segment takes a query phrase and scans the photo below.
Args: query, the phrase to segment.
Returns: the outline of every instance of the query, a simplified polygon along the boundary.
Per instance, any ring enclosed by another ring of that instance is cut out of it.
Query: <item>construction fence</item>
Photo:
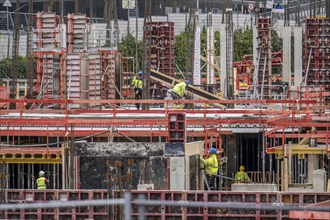
[[[298,212],[303,211],[307,218],[308,214],[312,213],[322,217],[317,219],[329,219],[330,215],[330,206],[328,206],[330,195],[329,193],[265,192],[235,192],[213,191],[134,191],[125,193],[111,190],[5,190],[5,200],[0,207],[2,217],[6,219],[117,219],[212,219],[225,218],[248,219],[287,219],[294,216],[291,212]]]

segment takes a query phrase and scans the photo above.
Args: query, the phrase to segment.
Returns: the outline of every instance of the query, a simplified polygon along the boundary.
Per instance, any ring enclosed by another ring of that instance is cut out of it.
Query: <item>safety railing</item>
[[[6,200],[0,207],[5,218],[36,219],[52,218],[93,219],[104,218],[123,219],[127,220],[134,219],[143,219],[158,218],[162,219],[173,218],[177,219],[202,218],[207,219],[212,217],[214,218],[229,217],[243,219],[284,218],[288,218],[291,210],[300,211],[312,211],[329,216],[330,212],[330,206],[316,206],[318,204],[327,202],[329,195],[326,193],[294,193],[290,192],[286,193],[276,192],[236,192],[214,191],[209,192],[197,191],[187,191],[183,192],[177,191],[134,191],[122,195],[124,196],[117,197],[117,192],[105,190],[61,190],[57,191],[49,190],[5,190]],[[315,206],[305,206],[305,205],[315,204]],[[37,194],[42,196],[37,197]]]

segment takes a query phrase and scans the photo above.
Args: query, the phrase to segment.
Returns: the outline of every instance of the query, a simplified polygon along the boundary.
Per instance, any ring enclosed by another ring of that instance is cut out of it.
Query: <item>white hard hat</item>
[[[44,171],[39,171],[39,177],[43,176],[45,173]]]

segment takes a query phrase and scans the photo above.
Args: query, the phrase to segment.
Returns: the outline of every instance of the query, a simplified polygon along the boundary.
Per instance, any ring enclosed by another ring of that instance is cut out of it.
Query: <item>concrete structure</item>
[[[292,54],[291,47],[291,40],[292,28],[289,26],[288,28],[287,26],[283,28],[283,66],[282,70],[283,76],[283,81],[289,83],[290,86],[291,84],[291,52]]]
[[[277,184],[232,184],[232,191],[236,191],[240,192],[244,191],[251,192],[275,192],[279,191],[279,188]]]
[[[221,83],[220,88],[223,94],[223,98],[227,96],[227,73],[228,71],[226,67],[227,65],[227,60],[226,56],[227,54],[226,35],[226,24],[221,24],[220,27],[220,61],[221,75],[220,73]]]
[[[302,62],[303,52],[302,48],[303,36],[303,28],[301,27],[294,27],[294,85],[295,87],[299,86],[302,82],[303,70]]]
[[[174,190],[191,190],[204,188],[200,184],[202,180],[198,177],[199,169],[198,157],[196,155],[203,151],[204,142],[193,142],[185,145],[182,154],[177,154],[178,151],[181,151],[181,145],[165,143],[98,143],[83,143],[76,143],[75,147],[77,151],[76,160],[80,165],[79,171],[76,171],[75,178],[79,184],[76,188],[85,189],[107,189],[109,182],[106,176],[113,170],[115,178],[122,178],[129,174],[132,178],[122,182],[122,187],[131,185],[131,189],[142,189],[147,187],[151,187],[156,190],[163,190],[167,189]],[[130,160],[135,161],[130,165]],[[166,148],[171,148],[171,150],[166,150]],[[118,186],[119,182],[114,182]],[[121,165],[118,165],[119,161]]]

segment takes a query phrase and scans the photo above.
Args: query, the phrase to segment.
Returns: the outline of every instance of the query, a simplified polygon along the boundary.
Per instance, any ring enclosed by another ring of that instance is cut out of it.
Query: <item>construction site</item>
[[[171,219],[176,220],[205,219],[330,219],[330,1],[321,0],[251,1],[220,0],[216,1],[111,0],[97,1],[35,1],[3,0],[0,15],[0,36],[1,58],[12,60],[9,77],[0,78],[0,219],[113,219]],[[236,32],[247,28],[252,30],[252,53],[244,55],[241,60],[234,60]],[[208,155],[214,147],[218,161],[215,189],[210,189],[200,157]],[[123,53],[120,46],[123,36],[130,35],[141,42],[141,49],[134,43],[133,56]],[[179,68],[175,40],[181,32],[185,32],[184,68]],[[173,101],[169,94],[174,85],[189,79],[183,99]],[[136,100],[132,84],[133,79],[140,70],[143,74],[142,99]],[[18,62],[22,52],[27,59],[26,77],[18,78]],[[235,175],[243,165],[250,182],[238,182]],[[274,27],[280,33],[281,41],[279,50],[273,48]],[[40,170],[48,180],[47,188],[41,189],[36,182],[40,176]],[[104,9],[104,18],[98,19],[93,12]],[[121,20],[119,12],[127,13],[127,17]],[[29,11],[25,14],[20,12],[21,7]],[[141,110],[136,109],[136,102],[141,104]],[[206,49],[200,46],[206,40]],[[205,30],[206,38],[200,37]],[[179,103],[183,108],[174,108]],[[162,17],[163,9],[168,13]]]

